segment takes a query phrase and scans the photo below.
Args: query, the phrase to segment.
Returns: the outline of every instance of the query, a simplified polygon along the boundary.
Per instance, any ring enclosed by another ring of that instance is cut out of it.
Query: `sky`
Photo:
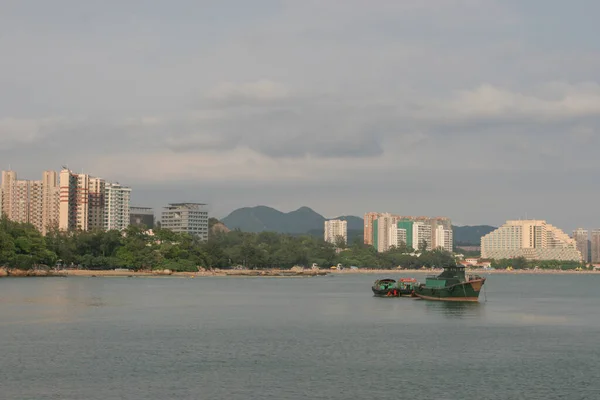
[[[107,0],[92,2],[77,0],[0,0],[0,169],[14,169],[22,179],[39,179],[43,170],[59,170],[63,166],[133,187],[133,204],[158,208],[169,202],[208,202],[215,217],[223,217],[238,207],[266,205],[288,212],[305,205],[328,217],[377,211],[411,215],[449,216],[458,225],[500,224],[508,219],[541,218],[568,231],[577,227],[600,228],[600,161],[600,47],[599,2],[595,0],[257,0]]]

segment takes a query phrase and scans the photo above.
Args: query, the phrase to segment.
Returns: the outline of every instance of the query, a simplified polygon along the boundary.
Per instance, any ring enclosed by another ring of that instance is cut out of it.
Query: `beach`
[[[76,269],[54,270],[31,270],[27,271],[17,270],[8,270],[0,267],[0,277],[67,277],[71,276],[80,277],[181,277],[186,278],[207,277],[309,277],[331,275],[348,275],[361,274],[384,275],[432,275],[441,273],[442,269],[413,270],[399,269],[352,269],[334,270],[322,269],[318,270],[308,269],[267,269],[261,270],[239,269],[224,269],[202,270],[195,272],[176,272],[168,270],[138,271],[117,269],[113,270],[96,270]],[[512,275],[531,274],[557,275],[590,274],[600,274],[600,271],[588,270],[579,271],[571,270],[498,270],[471,269],[466,271],[467,274],[480,274],[485,275],[508,274]]]

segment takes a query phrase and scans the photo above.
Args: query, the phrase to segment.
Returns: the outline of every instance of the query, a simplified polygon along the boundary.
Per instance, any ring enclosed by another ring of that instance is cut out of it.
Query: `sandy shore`
[[[221,270],[217,269],[212,271],[190,272],[160,272],[107,271],[71,270],[60,271],[60,273],[69,276],[102,276],[106,277],[131,276],[154,276],[197,277],[224,276],[243,277],[245,276],[268,277],[276,277],[281,276],[292,277],[296,276],[341,275],[367,274],[388,275],[429,275],[441,273],[442,269],[430,270],[409,270],[365,269],[353,270],[347,269],[339,271],[333,270],[321,270],[315,271],[311,270],[297,271],[273,269],[261,270]],[[585,271],[563,270],[515,270],[511,271],[501,270],[471,270],[466,273],[493,275],[499,274],[600,274],[600,271],[587,270]]]
[[[0,268],[0,277],[29,277],[52,276],[105,277],[182,277],[187,278],[206,277],[309,277],[331,275],[345,275],[366,274],[391,276],[396,275],[431,275],[438,274],[443,270],[411,270],[361,269],[355,270],[347,269],[339,271],[335,270],[282,270],[278,269],[256,270],[211,270],[195,272],[149,271],[103,270],[99,271],[91,270],[28,271],[12,270],[8,271],[4,268]],[[600,271],[587,270],[583,271],[565,270],[515,270],[511,271],[501,270],[470,270],[466,273],[485,275],[504,274],[552,274],[556,275],[567,274],[600,274]]]
[[[313,276],[326,275],[328,271],[315,271],[309,270],[299,271],[270,269],[266,270],[222,270],[216,269],[211,271],[187,272],[157,271],[136,271],[108,270],[102,271],[80,270],[62,270],[57,273],[66,276],[110,277],[161,277],[165,276],[182,277],[199,277],[222,276],[235,276],[242,277],[246,276],[267,277],[309,277]]]
[[[586,270],[582,271],[568,270],[516,270],[509,271],[505,270],[492,270],[474,269],[465,271],[468,274],[488,274],[492,275],[497,274],[571,274],[600,274],[600,271]],[[441,273],[443,269],[427,270],[401,270],[393,269],[389,270],[385,269],[360,269],[358,270],[352,270],[332,271],[331,273],[336,275],[351,274],[385,274],[383,275],[401,274],[405,275],[420,274],[432,275]]]

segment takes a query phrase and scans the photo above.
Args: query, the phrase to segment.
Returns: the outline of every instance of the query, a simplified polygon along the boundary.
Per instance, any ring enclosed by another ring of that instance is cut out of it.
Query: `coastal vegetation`
[[[43,236],[31,225],[12,222],[5,218],[0,220],[0,266],[17,269],[26,270],[41,266],[77,267],[98,270],[103,269],[126,268],[134,270],[146,270],[169,269],[173,271],[197,271],[199,267],[208,269],[215,268],[225,269],[238,267],[251,269],[290,268],[297,265],[307,267],[317,264],[320,268],[328,268],[338,264],[368,268],[387,269],[400,267],[408,269],[454,265],[455,259],[451,253],[439,250],[429,251],[420,250],[420,256],[415,255],[412,248],[394,248],[380,254],[371,246],[364,245],[359,238],[346,247],[343,243],[331,244],[311,235],[295,235],[270,232],[248,233],[237,230],[227,231],[213,229],[208,241],[202,241],[195,237],[158,228],[151,233],[142,228],[132,226],[122,232],[115,231],[65,232],[54,230]],[[551,261],[534,263],[518,259],[494,261],[492,266],[496,268],[511,266],[515,269],[533,268],[574,269],[582,265],[578,263],[555,262]]]
[[[336,250],[336,246],[310,235],[295,235],[270,232],[250,233],[238,231],[217,231],[211,234],[209,240],[204,242],[195,237],[159,228],[150,233],[144,229],[132,226],[123,232],[114,231],[66,232],[54,230],[43,236],[31,225],[12,222],[5,218],[0,221],[0,266],[25,270],[38,266],[78,266],[89,269],[127,268],[137,270],[170,269],[174,271],[197,271],[198,267],[223,269],[237,267],[253,269],[276,268],[290,268],[297,265],[309,267],[316,264],[323,268],[338,265],[377,268],[394,268],[398,266],[409,268],[432,267],[454,262],[452,255],[443,251],[424,252],[419,258],[405,253],[413,249],[396,249],[383,253],[378,253],[370,246],[366,246],[358,240],[343,250]]]
[[[575,261],[545,260],[528,260],[523,257],[516,257],[518,258],[494,260],[491,261],[491,267],[497,269],[504,269],[511,268],[516,270],[533,269],[543,269],[574,270],[578,268],[584,268],[585,266],[583,263]]]

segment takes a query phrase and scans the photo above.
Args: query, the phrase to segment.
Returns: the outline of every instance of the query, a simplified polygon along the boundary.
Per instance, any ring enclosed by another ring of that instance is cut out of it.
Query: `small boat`
[[[414,294],[421,299],[440,301],[467,302],[477,302],[481,290],[487,278],[476,275],[465,276],[465,267],[456,265],[454,266],[446,266],[441,274],[437,276],[427,276],[425,284],[418,284],[414,290]]]
[[[380,280],[376,280],[373,285],[372,288],[375,297],[399,297],[400,293],[398,289],[397,282],[393,279],[382,279]]]
[[[397,286],[399,291],[399,296],[404,297],[415,297],[414,290],[419,284],[415,278],[402,278],[397,282]]]

